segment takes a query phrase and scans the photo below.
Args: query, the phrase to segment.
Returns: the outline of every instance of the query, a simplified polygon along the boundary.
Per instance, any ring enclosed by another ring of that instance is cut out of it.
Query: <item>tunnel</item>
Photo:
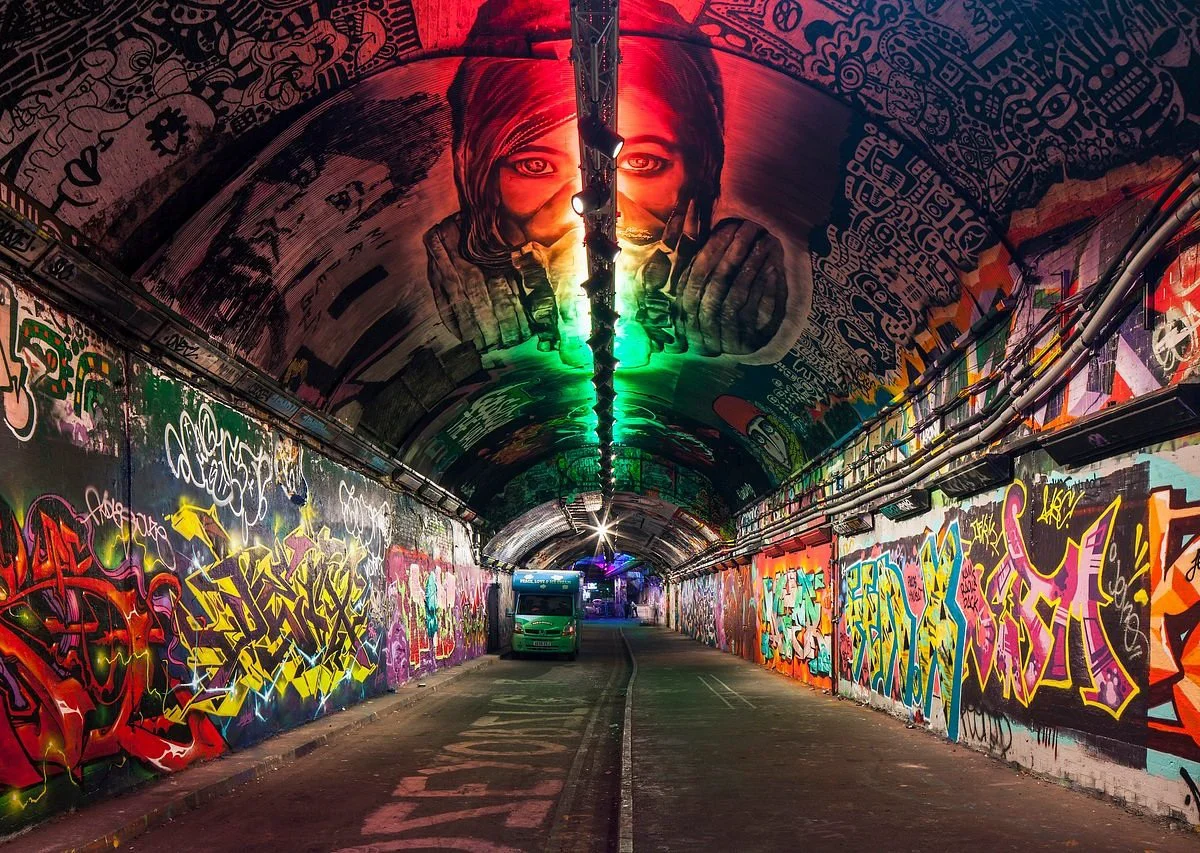
[[[1193,849],[1200,816],[1200,295],[1200,8],[1185,0],[0,0],[0,847],[15,850],[732,850]]]

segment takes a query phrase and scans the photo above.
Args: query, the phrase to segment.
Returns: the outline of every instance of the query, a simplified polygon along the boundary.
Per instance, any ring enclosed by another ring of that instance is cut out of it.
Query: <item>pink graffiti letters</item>
[[[1123,499],[1118,495],[1101,507],[1086,507],[1090,523],[1076,536],[1065,535],[1056,566],[1048,571],[1038,566],[1025,538],[1031,522],[1045,529],[1040,519],[1027,518],[1027,487],[1019,480],[1008,488],[1001,503],[976,509],[968,520],[955,516],[942,531],[879,546],[875,554],[849,562],[843,570],[842,672],[850,682],[899,704],[929,722],[940,707],[948,737],[958,739],[963,685],[971,680],[975,691],[998,690],[998,698],[1027,707],[1047,691],[1074,691],[1082,704],[1120,721],[1141,689],[1108,634],[1118,623],[1130,626],[1128,606],[1121,612],[1110,590],[1127,590],[1130,582],[1112,563],[1113,537]],[[999,545],[989,536],[978,549],[963,541],[961,530],[999,529]],[[1073,530],[1079,529],[1083,492],[1072,500]],[[1136,655],[1125,652],[1124,660],[1137,660],[1142,654],[1139,646]],[[997,515],[1000,521],[977,522]]]
[[[1118,495],[1077,540],[1069,539],[1061,561],[1053,572],[1043,575],[1030,559],[1020,522],[1026,506],[1026,488],[1019,481],[1010,486],[1003,505],[1003,525],[1008,552],[987,579],[987,601],[994,609],[998,634],[994,649],[985,641],[974,645],[983,686],[994,672],[1005,694],[1028,706],[1042,686],[1069,690],[1073,683],[1069,655],[1070,626],[1079,622],[1089,685],[1079,688],[1084,705],[1101,708],[1117,719],[1140,689],[1112,648],[1099,609],[1112,603],[1102,578],[1115,519],[1122,500]],[[1050,607],[1050,618],[1044,617],[1045,607]]]
[[[36,411],[26,383],[28,369],[18,352],[17,341],[18,331],[17,302],[14,290],[0,279],[0,398],[3,402],[5,422],[15,437],[23,441],[28,440],[32,435],[36,426]]]

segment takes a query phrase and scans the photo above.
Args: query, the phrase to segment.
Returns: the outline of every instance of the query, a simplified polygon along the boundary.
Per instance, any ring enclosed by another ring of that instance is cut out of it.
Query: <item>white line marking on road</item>
[[[622,741],[622,765],[620,791],[619,830],[619,853],[634,853],[632,774],[632,717],[633,689],[638,670],[638,665],[631,646],[622,629],[618,629],[626,648],[631,665],[631,673],[626,689]]]
[[[721,685],[732,694],[751,708],[756,708],[756,706],[739,693],[730,687],[714,675],[710,674],[710,677],[715,681]]]
[[[715,690],[715,688],[706,681],[703,676],[697,675],[698,679],[718,698],[728,707],[732,709],[734,707],[722,694]]]

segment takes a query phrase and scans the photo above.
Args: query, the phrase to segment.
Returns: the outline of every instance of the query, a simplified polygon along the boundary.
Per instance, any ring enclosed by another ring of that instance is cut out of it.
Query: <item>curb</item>
[[[638,665],[628,638],[622,628],[620,634],[625,646],[626,653],[631,666],[631,673],[626,688],[622,734],[619,827],[619,853],[634,853],[633,824],[632,759],[632,711],[634,687],[638,671]]]
[[[315,736],[286,750],[265,755],[250,767],[234,770],[222,778],[191,790],[182,791],[165,802],[135,816],[118,818],[123,822],[95,839],[62,849],[73,853],[92,853],[116,848],[145,832],[225,795],[282,767],[289,765],[320,748],[352,734],[367,725],[378,721],[397,711],[410,707],[429,695],[467,675],[488,667],[500,659],[498,655],[488,654],[425,678],[429,679],[428,685],[406,695],[396,695],[392,701],[364,716],[348,720],[338,727]],[[39,830],[50,830],[59,821],[53,821],[31,828],[30,832],[11,837],[13,842],[35,843]],[[179,774],[165,775],[146,786],[123,793],[128,799],[153,789],[158,784],[169,779],[179,779],[189,771]],[[305,725],[336,723],[338,714],[354,710],[353,706],[335,714],[315,720]],[[82,813],[62,815],[61,820],[71,821]],[[376,699],[386,699],[388,694],[383,694]],[[265,746],[271,743],[269,739],[260,744]],[[105,801],[114,802],[123,795]],[[406,685],[411,687],[419,678]],[[304,731],[302,727],[290,731]]]

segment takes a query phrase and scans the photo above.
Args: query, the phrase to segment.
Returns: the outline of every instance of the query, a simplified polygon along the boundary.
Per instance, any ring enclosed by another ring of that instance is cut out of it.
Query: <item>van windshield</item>
[[[521,615],[565,616],[573,616],[572,599],[567,596],[544,595],[538,594],[521,594],[516,612]]]

